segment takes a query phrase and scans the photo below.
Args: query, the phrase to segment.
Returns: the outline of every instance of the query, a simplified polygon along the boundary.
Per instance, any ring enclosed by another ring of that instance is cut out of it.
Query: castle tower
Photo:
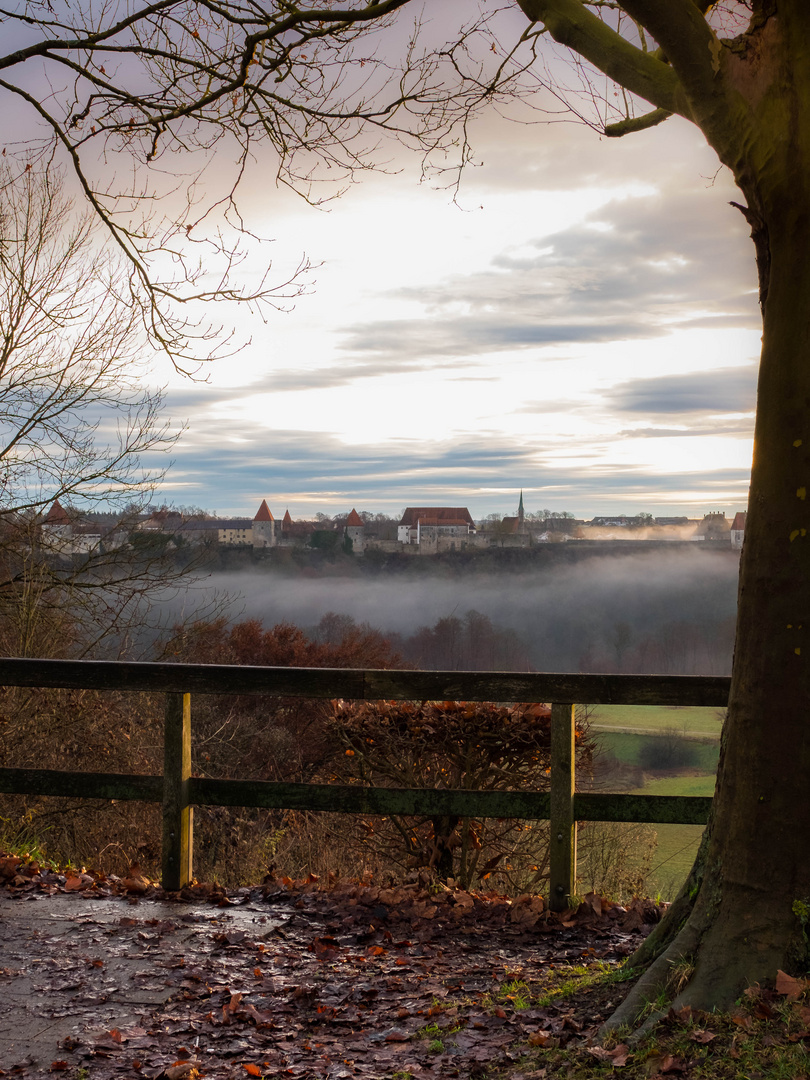
[[[365,524],[363,520],[354,508],[353,508],[346,521],[345,534],[351,541],[353,550],[356,552],[363,551],[365,544]]]
[[[61,505],[58,499],[55,499],[43,520],[42,524],[48,528],[50,535],[66,537],[71,535],[72,531],[72,522],[70,517]]]
[[[253,520],[253,549],[275,547],[275,521],[265,500],[262,500],[260,507]]]

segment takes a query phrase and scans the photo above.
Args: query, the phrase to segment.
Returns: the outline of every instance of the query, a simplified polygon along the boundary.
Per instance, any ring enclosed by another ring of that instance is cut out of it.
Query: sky
[[[161,499],[226,515],[253,515],[264,498],[276,517],[365,510],[397,516],[406,505],[467,506],[476,519],[491,513],[514,514],[522,490],[526,511],[565,510],[585,519],[600,514],[702,515],[720,509],[731,515],[747,503],[760,329],[753,248],[741,213],[728,204],[740,195],[699,132],[677,117],[645,133],[610,141],[577,123],[520,124],[492,114],[472,126],[476,165],[466,169],[458,195],[420,182],[419,163],[402,151],[388,161],[393,175],[369,174],[321,210],[274,183],[273,163],[259,161],[246,182],[245,210],[252,230],[272,238],[273,276],[281,283],[305,256],[313,264],[302,296],[287,310],[253,318],[225,308],[244,349],[206,369],[203,382],[167,376],[166,413],[187,426],[160,492]]]

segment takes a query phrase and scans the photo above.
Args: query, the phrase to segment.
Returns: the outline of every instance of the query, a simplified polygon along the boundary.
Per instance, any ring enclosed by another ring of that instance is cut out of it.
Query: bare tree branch
[[[605,126],[604,133],[610,137],[621,137],[627,134],[634,133],[654,127],[668,119],[673,114],[663,109],[657,109],[641,116],[628,118]]]
[[[689,109],[676,75],[664,61],[638,47],[589,10],[580,0],[519,0],[521,8],[532,21],[541,22],[556,41],[572,49],[632,93],[671,113],[677,112],[689,118]]]

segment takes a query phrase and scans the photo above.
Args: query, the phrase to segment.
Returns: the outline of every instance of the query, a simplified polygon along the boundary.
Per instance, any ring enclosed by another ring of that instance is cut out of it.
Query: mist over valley
[[[390,638],[404,659],[421,667],[556,671],[598,671],[719,675],[730,673],[737,591],[738,552],[666,545],[646,552],[566,552],[567,557],[514,563],[497,570],[464,567],[449,560],[429,566],[411,559],[407,572],[369,571],[350,566],[279,568],[264,561],[230,570],[215,570],[192,589],[168,603],[165,615],[174,622],[202,613],[217,598],[226,598],[229,621],[257,619],[267,628],[289,622],[316,638],[329,631],[318,625],[332,612],[346,623],[366,624]]]

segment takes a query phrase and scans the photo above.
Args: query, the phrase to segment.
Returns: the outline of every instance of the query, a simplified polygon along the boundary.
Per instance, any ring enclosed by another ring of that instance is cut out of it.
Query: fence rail
[[[550,820],[550,906],[562,910],[575,889],[577,821],[601,821],[704,824],[708,817],[711,798],[582,793],[575,791],[574,704],[689,705],[726,707],[731,680],[723,677],[401,671],[21,659],[0,659],[0,685],[166,693],[163,776],[0,768],[0,792],[8,793],[159,802],[163,807],[163,886],[177,890],[193,879],[193,805],[211,805],[328,811],[359,814],[521,818]],[[202,778],[191,776],[191,692],[379,700],[541,701],[552,703],[550,792],[375,788]]]

